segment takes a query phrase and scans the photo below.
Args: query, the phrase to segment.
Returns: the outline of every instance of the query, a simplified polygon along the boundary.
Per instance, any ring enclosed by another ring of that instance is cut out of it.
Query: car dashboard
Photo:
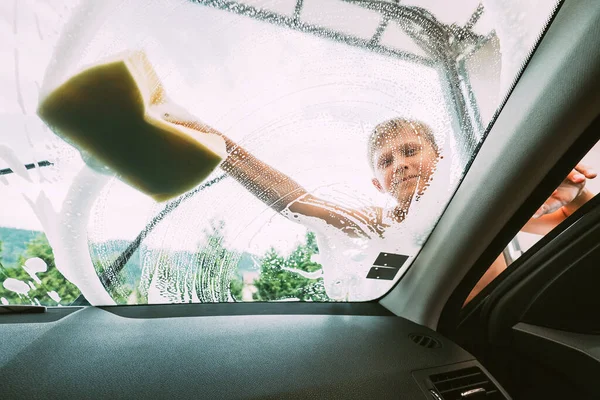
[[[488,372],[467,352],[434,331],[392,314],[377,303],[337,304],[254,303],[250,304],[201,304],[97,307],[66,307],[48,308],[44,314],[0,314],[1,343],[0,350],[1,391],[4,398],[177,398],[379,398],[428,399],[480,398],[508,398]]]

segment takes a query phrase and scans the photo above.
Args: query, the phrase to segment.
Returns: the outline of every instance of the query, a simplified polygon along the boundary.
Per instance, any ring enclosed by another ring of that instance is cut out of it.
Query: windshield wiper
[[[43,167],[55,165],[51,162],[46,160],[43,161],[40,161],[35,163],[25,164],[24,167],[28,170],[32,169],[36,167]],[[4,169],[0,169],[0,175],[7,175],[15,172],[10,168],[6,168]]]
[[[112,264],[101,273],[99,277],[105,288],[109,291],[112,289],[119,274],[146,237],[158,224],[162,220],[170,213],[176,209],[182,202],[192,197],[203,190],[217,183],[227,177],[227,173],[210,180],[193,190],[181,196],[167,204],[163,210],[154,217],[138,235],[134,241],[122,252]]]

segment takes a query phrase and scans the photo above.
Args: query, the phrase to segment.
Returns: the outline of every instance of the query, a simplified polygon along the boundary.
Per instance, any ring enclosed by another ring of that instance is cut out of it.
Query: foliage
[[[2,285],[0,285],[0,296],[6,299],[11,304],[36,304],[36,299],[43,305],[70,305],[80,294],[79,289],[65,278],[58,270],[55,265],[54,256],[51,248],[44,234],[40,233],[27,243],[24,253],[17,258],[17,265],[20,267],[12,268],[4,268],[0,263],[0,281],[3,282],[7,278],[13,278],[33,285],[35,289],[30,290],[27,295],[20,295],[12,291],[8,290]],[[36,257],[41,259],[47,264],[47,271],[35,274],[42,283],[36,282],[22,267],[28,259]],[[60,298],[59,304],[47,294],[52,291],[56,292]]]
[[[273,301],[287,299],[296,299],[300,301],[329,301],[323,286],[322,278],[317,280],[306,278],[288,269],[295,269],[307,272],[313,272],[321,269],[321,265],[315,262],[311,258],[314,254],[318,254],[318,249],[314,232],[307,232],[306,237],[306,243],[299,245],[286,259],[278,254],[274,249],[270,249],[262,259],[260,278],[253,283],[259,291],[255,294],[255,300],[266,301]]]
[[[242,297],[242,293],[243,283],[241,279],[237,277],[235,277],[231,280],[229,288],[230,289],[230,293],[234,301],[241,301]]]
[[[207,302],[241,301],[244,285],[241,272],[254,270],[252,256],[246,253],[241,254],[227,249],[223,243],[223,224],[212,225],[205,233],[205,240],[195,253],[191,252],[177,255],[183,262],[174,263],[163,257],[156,262],[160,264],[153,273],[168,274],[176,269],[186,269],[186,274],[194,273],[197,279],[183,280],[196,282],[195,290],[200,301]],[[61,299],[60,305],[70,305],[80,294],[77,287],[64,278],[56,267],[52,250],[44,234],[38,233],[25,244],[22,253],[16,257],[16,266],[8,269],[2,266],[7,246],[0,240],[0,296],[6,299],[11,304],[35,304],[36,300],[45,305],[58,305],[47,293],[55,290]],[[260,277],[253,283],[257,291],[254,295],[254,299],[260,301],[274,301],[290,299],[301,301],[329,301],[324,289],[322,278],[309,279],[291,270],[310,272],[318,271],[322,267],[310,258],[319,252],[314,233],[310,232],[306,234],[306,242],[300,245],[287,257],[282,256],[274,249],[270,249],[260,260]],[[116,276],[117,283],[110,293],[117,304],[142,304],[147,302],[147,293],[142,283],[141,268],[129,271],[129,265]],[[48,267],[47,271],[35,275],[42,281],[38,284],[22,267],[27,259],[37,256],[44,261]],[[1,284],[7,278],[14,278],[33,285],[35,289],[30,290],[27,296],[8,290]],[[96,257],[93,265],[99,274],[103,272],[105,266]],[[117,257],[120,252],[115,247],[113,256]],[[235,267],[243,269],[234,274]]]

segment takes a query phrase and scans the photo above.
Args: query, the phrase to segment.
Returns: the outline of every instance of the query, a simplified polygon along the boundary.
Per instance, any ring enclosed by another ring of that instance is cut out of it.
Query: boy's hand
[[[199,119],[182,107],[172,102],[168,101],[166,102],[152,106],[152,112],[166,121],[171,123],[184,126],[205,133],[219,133],[211,127],[199,121]]]
[[[578,164],[575,168],[536,212],[533,216],[533,218],[539,218],[544,215],[550,214],[571,203],[583,192],[585,185],[587,179],[592,179],[597,176],[596,172],[591,168],[582,164]]]

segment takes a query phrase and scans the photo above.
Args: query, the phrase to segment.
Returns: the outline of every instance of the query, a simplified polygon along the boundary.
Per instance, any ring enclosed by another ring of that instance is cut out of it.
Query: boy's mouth
[[[398,187],[404,183],[410,181],[419,177],[418,175],[411,175],[401,178],[397,178],[392,181],[392,186],[394,187]]]
[[[404,182],[408,181],[412,179],[418,178],[418,175],[411,175],[400,178],[394,179],[392,183],[396,185],[400,184]]]

